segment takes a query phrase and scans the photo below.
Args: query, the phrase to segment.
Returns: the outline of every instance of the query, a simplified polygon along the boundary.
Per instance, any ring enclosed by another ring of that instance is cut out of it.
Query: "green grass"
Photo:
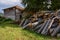
[[[6,22],[2,22],[0,25],[0,40],[60,40],[60,38],[55,38],[48,36],[41,35],[29,30],[24,29],[24,30],[19,26],[15,24],[10,24],[7,20]]]

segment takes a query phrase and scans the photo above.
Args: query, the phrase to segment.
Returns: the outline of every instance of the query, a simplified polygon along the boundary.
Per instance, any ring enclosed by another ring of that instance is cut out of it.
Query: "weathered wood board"
[[[57,28],[54,29],[53,33],[51,33],[51,36],[56,36],[60,29],[60,25],[58,25]]]
[[[24,18],[20,24],[20,26],[24,26],[23,25],[25,21],[25,20]]]
[[[50,25],[51,20],[49,20],[51,19],[47,20],[47,22],[41,33],[42,34],[47,35],[48,33],[47,29],[48,29],[49,24]]]
[[[45,21],[42,26],[37,32],[37,33],[41,33],[41,32],[45,26],[47,22],[48,21]]]

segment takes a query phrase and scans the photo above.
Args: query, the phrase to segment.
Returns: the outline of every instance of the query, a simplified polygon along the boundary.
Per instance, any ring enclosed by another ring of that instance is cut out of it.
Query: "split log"
[[[52,36],[56,36],[60,29],[60,25],[58,25],[57,28],[56,27],[51,35]]]
[[[37,32],[37,33],[41,33],[41,32],[45,26],[47,22],[46,20],[41,27]]]
[[[24,29],[28,27],[30,25],[28,24],[22,27]]]
[[[28,24],[30,22],[28,21],[30,20],[26,19],[23,25],[24,26]]]
[[[51,28],[49,31],[50,35],[54,30],[54,28]]]
[[[24,26],[23,25],[25,21],[25,20],[24,18],[20,24],[20,26]]]
[[[58,33],[57,36],[58,37],[60,38],[60,33]]]
[[[55,20],[54,19],[56,18],[53,18],[52,22],[51,20],[48,20],[48,21],[46,25],[41,33],[42,34],[43,34],[47,35],[49,30],[52,26],[52,25]],[[58,25],[57,24],[57,23],[53,25],[54,26]]]
[[[37,26],[36,27],[34,30],[35,31],[39,29],[40,27],[41,29],[42,24],[41,24]]]
[[[23,29],[28,28],[30,28],[28,29],[32,28],[32,23],[28,23],[27,25],[23,26]]]
[[[51,19],[53,20],[49,20],[45,27],[43,32],[41,34],[45,34],[46,35],[51,27],[53,23],[55,18]],[[44,32],[45,32],[46,33],[44,33]]]
[[[59,19],[60,17],[54,17],[51,22],[48,28],[48,31],[50,29],[54,21],[54,19],[57,19],[55,18]]]
[[[33,27],[33,30],[38,26],[42,24],[44,21],[42,20],[43,21],[38,21],[38,24],[37,25]]]
[[[47,22],[41,33],[42,34],[47,35],[48,34],[47,29],[50,24],[51,20],[49,20],[51,19],[47,20]]]
[[[33,22],[35,23],[28,23],[27,25],[23,26],[23,29],[27,27],[31,28],[31,29],[39,23],[37,22]]]
[[[48,31],[50,29],[54,21],[54,18],[53,18],[49,26],[48,27]]]
[[[39,24],[39,22],[35,22],[33,23],[32,24],[32,31],[34,27]]]

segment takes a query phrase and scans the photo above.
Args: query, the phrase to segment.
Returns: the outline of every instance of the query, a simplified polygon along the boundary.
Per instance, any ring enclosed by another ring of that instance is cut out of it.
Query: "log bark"
[[[38,21],[38,24],[32,28],[34,29],[38,26],[42,24],[44,21],[42,20],[43,21]]]
[[[25,20],[24,18],[20,24],[20,26],[24,26],[23,25],[25,21]]]
[[[30,22],[28,21],[30,20],[26,19],[23,25],[24,26],[28,24]]]
[[[50,35],[54,30],[54,28],[51,28],[49,31]]]
[[[41,33],[41,32],[45,26],[47,22],[46,20],[41,27],[37,32],[37,33]]]
[[[40,27],[41,29],[42,24],[41,24],[37,26],[36,27],[34,30],[35,31],[39,29]]]
[[[56,36],[60,29],[60,25],[58,25],[57,28],[56,27],[51,35],[52,36]]]
[[[28,24],[22,27],[24,29],[28,27],[29,25]]]
[[[44,28],[41,33],[42,34],[47,35],[48,34],[47,29],[51,21],[50,19],[48,20],[47,21],[47,22]]]

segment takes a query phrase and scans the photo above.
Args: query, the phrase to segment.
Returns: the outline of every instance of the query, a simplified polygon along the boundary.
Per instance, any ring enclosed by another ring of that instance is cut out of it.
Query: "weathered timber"
[[[51,22],[48,28],[48,31],[50,29],[54,21],[54,19],[57,19],[55,18],[59,19],[60,17],[56,16],[58,17],[54,17]]]
[[[60,33],[58,33],[57,36],[58,37],[60,38]]]
[[[38,22],[33,22],[35,23],[29,23],[26,25],[22,27],[24,28],[29,27],[30,29],[34,29],[32,28],[38,24]]]
[[[52,19],[52,20],[49,26],[48,27],[48,31],[50,29],[54,21],[54,19]]]
[[[32,28],[34,29],[38,26],[42,24],[44,21],[42,20],[43,21],[39,20],[37,25]]]
[[[60,25],[58,25],[57,28],[56,27],[51,35],[52,36],[56,36],[60,29]]]
[[[47,35],[48,34],[47,29],[51,21],[50,19],[48,20],[47,21],[47,22],[44,28],[41,33],[42,34]]]
[[[34,30],[35,31],[39,29],[40,27],[41,29],[42,24],[41,24],[37,26],[36,26]]]
[[[30,22],[28,21],[30,20],[26,19],[23,25],[24,26]]]
[[[44,34],[45,34],[46,35],[50,29],[53,23],[55,18],[51,19],[53,20],[49,20],[45,27],[43,32],[41,33]],[[46,33],[44,33],[44,32],[45,32]]]
[[[49,31],[50,35],[54,30],[54,28],[51,28]]]
[[[22,27],[24,29],[28,27],[30,25],[28,24]]]
[[[20,24],[20,26],[24,26],[23,25],[25,21],[25,20],[24,18]]]
[[[46,20],[41,27],[37,32],[37,33],[41,33],[41,32],[45,26],[47,22]]]
[[[52,27],[53,23],[55,20],[54,19],[56,18],[53,18],[51,22],[51,20],[49,20],[41,33],[42,34],[43,34],[47,35],[50,28]],[[55,24],[54,24],[55,26],[57,25]]]

